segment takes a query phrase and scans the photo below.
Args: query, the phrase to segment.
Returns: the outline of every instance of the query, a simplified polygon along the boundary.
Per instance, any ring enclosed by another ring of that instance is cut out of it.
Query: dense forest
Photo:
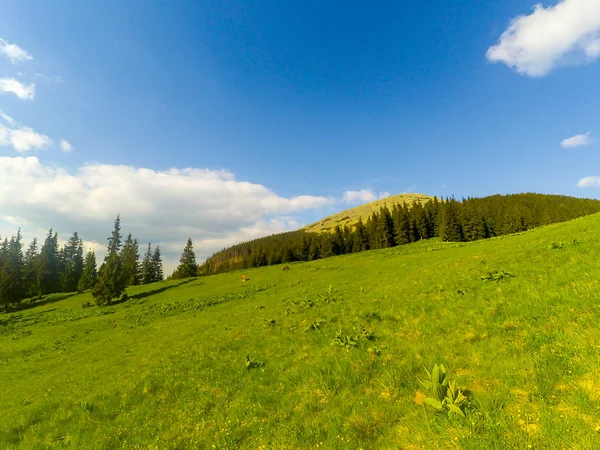
[[[138,241],[129,234],[124,242],[122,241],[120,217],[116,218],[112,234],[108,239],[107,255],[98,269],[94,250],[89,250],[84,257],[83,242],[77,232],[59,249],[58,234],[51,229],[38,252],[38,239],[33,239],[24,254],[21,232],[10,238],[5,238],[0,245],[0,302],[6,310],[19,304],[26,298],[33,302],[49,294],[62,293],[81,292],[91,289],[97,305],[106,305],[123,295],[126,286],[152,283],[164,280],[161,252],[159,245],[153,249],[150,243],[142,260],[140,261]],[[197,276],[198,271],[191,238],[184,249],[179,265],[171,277],[178,278]]]
[[[565,221],[600,211],[600,201],[563,196],[528,193],[524,194],[497,195],[481,198],[469,198],[458,201],[454,199],[434,199],[423,204],[418,202],[410,206],[403,204],[384,205],[364,222],[361,220],[350,228],[337,226],[332,233],[321,234],[297,231],[278,234],[239,244],[215,253],[200,268],[200,274],[211,274],[233,270],[298,261],[308,261],[331,256],[396,246],[430,238],[438,237],[445,241],[472,241],[531,229],[540,226]]]

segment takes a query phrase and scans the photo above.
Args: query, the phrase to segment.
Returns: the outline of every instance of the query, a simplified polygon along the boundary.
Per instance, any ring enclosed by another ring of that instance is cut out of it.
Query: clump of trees
[[[364,221],[360,220],[353,226],[335,227],[322,234],[299,231],[278,234],[239,244],[220,251],[209,257],[200,268],[201,275],[297,261],[309,261],[336,255],[397,246],[424,239],[439,238],[445,241],[472,241],[531,229],[539,226],[565,221],[600,211],[600,201],[563,196],[526,193],[509,195],[496,195],[483,198],[467,198],[460,201],[453,198],[441,199],[434,198],[426,203],[417,202],[409,206],[405,203],[383,206]]]
[[[147,252],[140,263],[139,242],[129,234],[123,243],[120,216],[116,217],[112,233],[108,240],[107,253],[101,266],[97,268],[96,254],[90,249],[84,257],[83,242],[76,232],[60,249],[57,233],[50,229],[38,251],[38,240],[34,238],[24,253],[21,233],[20,229],[15,236],[0,241],[0,302],[7,310],[27,298],[36,299],[49,294],[91,290],[97,304],[106,305],[122,295],[126,287],[157,282],[164,279],[162,258],[159,246],[152,249],[152,245],[148,244]],[[191,239],[189,239],[182,256],[181,263],[173,276],[180,278],[198,275],[198,269]]]

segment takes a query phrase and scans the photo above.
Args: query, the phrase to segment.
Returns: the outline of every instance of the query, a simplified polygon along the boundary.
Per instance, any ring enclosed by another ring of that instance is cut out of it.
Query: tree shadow
[[[183,280],[179,283],[171,285],[140,293],[123,298],[114,300],[111,303],[111,305],[116,305],[124,303],[130,300],[140,300],[144,298],[164,292],[170,289],[178,287],[199,280],[196,278],[191,278]],[[201,284],[200,282],[196,284]]]
[[[74,292],[72,293],[61,293],[49,294],[38,301],[34,298],[26,299],[24,300],[30,300],[26,303],[21,303],[17,305],[13,305],[7,310],[5,307],[2,312],[5,313],[18,312],[57,302],[79,294]]]

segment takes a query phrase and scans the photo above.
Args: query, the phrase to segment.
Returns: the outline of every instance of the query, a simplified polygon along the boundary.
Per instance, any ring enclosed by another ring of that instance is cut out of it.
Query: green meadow
[[[50,296],[17,312],[0,314],[0,448],[149,449],[319,449],[587,449],[600,448],[600,214],[517,234],[473,243],[445,243],[435,240],[291,265],[288,272],[277,266],[128,288],[128,299],[106,307],[88,306],[94,303],[91,294]],[[427,394],[416,378],[441,362],[469,399],[464,417],[437,412],[425,402]]]

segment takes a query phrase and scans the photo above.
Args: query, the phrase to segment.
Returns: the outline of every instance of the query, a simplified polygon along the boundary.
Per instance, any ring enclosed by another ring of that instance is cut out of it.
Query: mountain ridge
[[[435,197],[418,193],[403,193],[390,196],[370,202],[361,204],[328,216],[302,228],[299,230],[310,232],[314,232],[318,233],[327,231],[332,232],[336,226],[344,227],[346,225],[351,226],[358,222],[359,218],[365,220],[375,212],[379,210],[381,206],[387,205],[389,207],[395,204],[402,204],[404,201],[409,206],[418,201],[425,203]]]

